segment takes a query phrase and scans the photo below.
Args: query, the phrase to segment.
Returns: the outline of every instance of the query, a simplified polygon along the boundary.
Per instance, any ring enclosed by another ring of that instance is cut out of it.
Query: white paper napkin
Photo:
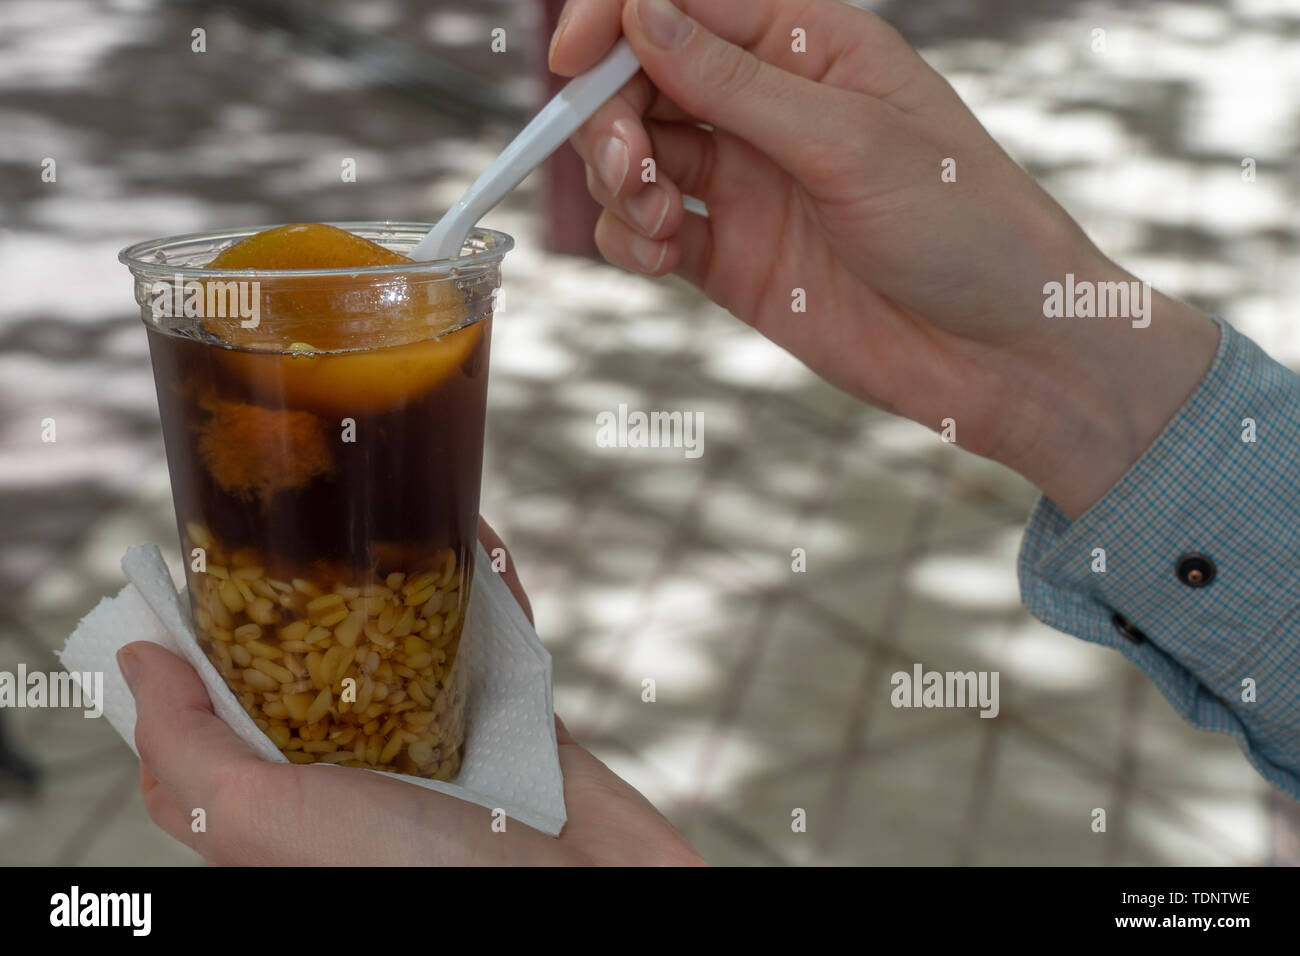
[[[566,823],[566,813],[554,723],[551,658],[480,545],[457,665],[468,666],[466,741],[463,763],[455,782],[443,782],[378,771],[371,771],[490,808],[504,810],[509,818],[556,836]],[[195,642],[184,593],[178,594],[158,547],[148,544],[129,549],[121,563],[130,582],[115,598],[104,598],[78,625],[58,657],[69,672],[102,672],[104,676],[104,714],[134,752],[135,702],[120,674],[114,657],[121,647],[136,640],[152,640],[185,658],[199,672],[217,714],[266,761],[288,761],[256,726]],[[335,768],[339,772],[355,772],[355,768]]]

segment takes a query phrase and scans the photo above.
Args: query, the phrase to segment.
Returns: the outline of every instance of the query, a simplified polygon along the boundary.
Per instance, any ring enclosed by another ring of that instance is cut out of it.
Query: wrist
[[[1139,289],[1144,306],[1131,308],[1128,317],[1039,317],[1046,337],[1032,346],[1039,364],[1020,384],[1018,441],[1009,442],[994,457],[1023,475],[1058,505],[1066,516],[1075,520],[1106,494],[1151,446],[1205,377],[1219,345],[1219,328],[1201,312],[1157,292],[1097,253],[1073,271],[1076,289],[1082,281],[1129,284],[1131,290]]]

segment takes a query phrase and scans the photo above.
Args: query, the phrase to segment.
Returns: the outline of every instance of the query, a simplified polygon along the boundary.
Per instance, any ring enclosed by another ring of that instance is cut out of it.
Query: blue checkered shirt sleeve
[[[1300,377],[1272,360],[1254,342],[1217,317],[1221,341],[1208,374],[1160,436],[1116,486],[1074,523],[1048,499],[1040,499],[1030,517],[1018,564],[1022,601],[1033,615],[1054,628],[1120,651],[1145,672],[1181,715],[1199,727],[1233,735],[1259,773],[1292,796],[1300,798]],[[1175,573],[1180,557],[1198,553],[1212,560],[1216,575],[1206,587],[1190,587]],[[1105,570],[1100,572],[1094,549],[1104,549]]]

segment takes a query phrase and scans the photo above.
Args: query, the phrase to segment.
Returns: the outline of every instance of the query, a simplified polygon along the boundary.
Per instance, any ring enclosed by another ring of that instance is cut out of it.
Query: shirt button
[[[1133,625],[1121,614],[1115,612],[1112,617],[1112,622],[1117,631],[1127,639],[1135,643],[1140,643],[1146,640],[1146,635],[1139,629]]]
[[[1176,575],[1181,582],[1189,587],[1200,588],[1209,585],[1214,579],[1216,575],[1216,568],[1214,562],[1204,555],[1197,553],[1188,553],[1179,558],[1176,567]]]

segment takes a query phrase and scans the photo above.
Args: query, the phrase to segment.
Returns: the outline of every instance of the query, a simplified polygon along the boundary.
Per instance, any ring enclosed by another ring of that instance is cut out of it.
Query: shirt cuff
[[[1208,374],[1154,443],[1122,479],[1084,515],[1072,523],[1050,500],[1041,497],[1029,519],[1018,562],[1022,601],[1044,624],[1119,650],[1141,668],[1181,714],[1199,727],[1233,734],[1262,775],[1293,796],[1300,797],[1300,380],[1218,316],[1220,343]],[[1175,572],[1181,557],[1204,554],[1215,565],[1214,579],[1205,587],[1189,587]],[[1256,701],[1242,701],[1246,678],[1254,680]]]

